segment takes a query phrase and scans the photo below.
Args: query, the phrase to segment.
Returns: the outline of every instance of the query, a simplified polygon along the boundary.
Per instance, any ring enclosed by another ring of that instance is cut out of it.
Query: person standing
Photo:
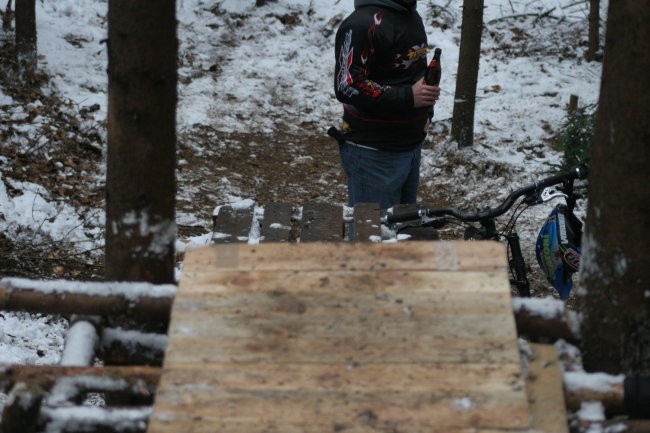
[[[355,9],[341,24],[336,34],[335,45],[336,66],[334,80],[335,93],[338,100],[343,103],[343,115],[340,129],[330,128],[328,133],[339,141],[342,164],[347,177],[349,206],[364,202],[379,203],[383,210],[399,203],[416,203],[422,145],[433,111],[433,106],[441,93],[439,87],[425,85],[423,79],[427,66],[427,38],[423,22],[416,9],[417,0],[354,0]]]

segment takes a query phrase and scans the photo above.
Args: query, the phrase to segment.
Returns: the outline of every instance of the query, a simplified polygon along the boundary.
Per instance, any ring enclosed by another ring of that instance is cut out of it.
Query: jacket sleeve
[[[372,80],[373,68],[376,60],[375,56],[376,50],[389,49],[387,41],[382,41],[380,37],[369,30],[372,23],[344,22],[337,32],[335,49],[336,63],[334,81],[336,98],[343,103],[352,105],[358,108],[375,113],[389,113],[398,110],[412,110],[414,102],[411,86],[407,85],[393,86],[380,84]]]

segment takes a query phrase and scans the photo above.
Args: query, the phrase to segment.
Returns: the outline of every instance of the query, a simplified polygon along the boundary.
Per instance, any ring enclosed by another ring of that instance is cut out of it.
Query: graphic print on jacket
[[[346,35],[339,57],[339,64],[340,65],[338,76],[338,91],[349,97],[355,96],[360,92],[352,86],[354,81],[351,75],[350,70],[354,53],[354,49],[351,45],[352,39],[352,29]]]
[[[358,7],[340,26],[336,36],[336,66],[334,87],[337,99],[344,104],[343,122],[350,127],[344,131],[347,140],[381,149],[393,151],[407,151],[419,146],[424,138],[424,127],[429,117],[430,108],[415,108],[411,86],[423,77],[426,67],[427,39],[421,19],[415,10],[399,10],[388,7],[385,2],[376,2],[384,5]]]

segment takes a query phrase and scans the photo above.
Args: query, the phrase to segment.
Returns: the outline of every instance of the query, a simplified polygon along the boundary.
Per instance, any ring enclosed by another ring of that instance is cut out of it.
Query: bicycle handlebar
[[[500,205],[494,208],[489,207],[475,212],[468,212],[453,208],[448,207],[442,208],[423,207],[415,211],[408,212],[397,214],[387,215],[385,219],[388,224],[399,222],[409,221],[426,217],[436,217],[451,216],[466,222],[476,222],[487,219],[495,218],[507,212],[519,197],[535,192],[539,193],[545,188],[558,184],[575,180],[587,178],[588,173],[588,169],[584,166],[580,167],[575,167],[569,170],[543,179],[516,190],[509,194]]]

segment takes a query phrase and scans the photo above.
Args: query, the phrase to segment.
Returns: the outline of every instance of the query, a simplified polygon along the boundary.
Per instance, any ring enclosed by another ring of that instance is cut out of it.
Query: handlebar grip
[[[420,210],[416,210],[418,211],[414,211],[403,213],[386,215],[386,223],[392,223],[408,221],[420,219],[422,215]]]
[[[581,179],[585,179],[588,174],[588,169],[583,166],[578,166],[566,171],[546,178],[538,182],[539,187],[545,187],[555,185],[563,182],[566,180]]]

